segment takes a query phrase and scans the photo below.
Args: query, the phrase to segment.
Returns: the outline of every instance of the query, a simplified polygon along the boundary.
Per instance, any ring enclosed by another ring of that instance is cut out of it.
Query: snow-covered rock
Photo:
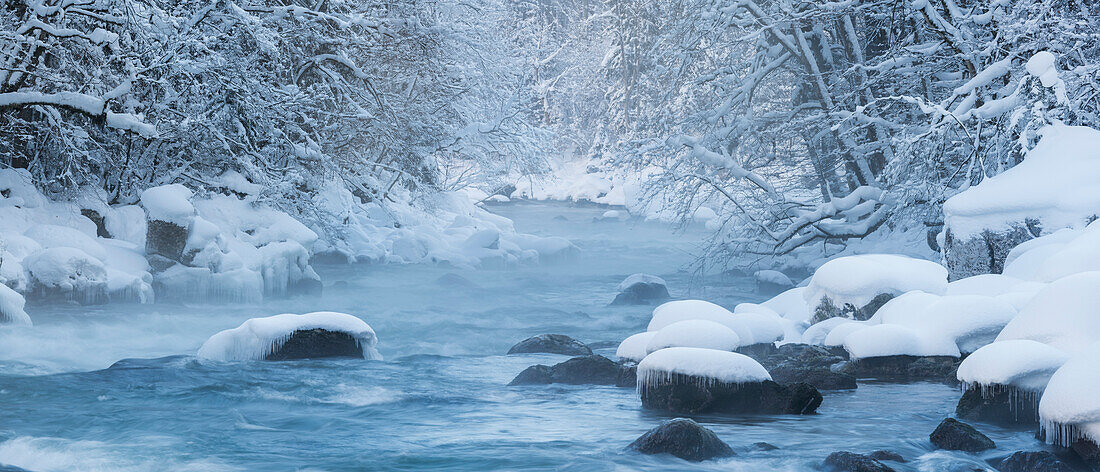
[[[53,247],[41,250],[25,258],[22,262],[28,273],[29,285],[28,293],[33,300],[52,301],[63,300],[74,301],[84,304],[107,303],[108,279],[106,268],[101,261],[79,249],[68,247]]]
[[[777,313],[783,318],[799,324],[804,324],[808,326],[813,314],[811,307],[807,303],[803,294],[805,288],[801,287],[797,287],[788,290],[762,303],[762,305],[771,309]]]
[[[937,297],[931,294],[927,297],[919,295],[924,292],[913,292],[914,296],[904,309],[896,304],[886,303],[877,315],[877,321],[886,324],[901,325],[923,333],[928,337],[939,339],[945,338],[954,341],[962,353],[970,353],[993,341],[1001,331],[1017,314],[1015,307],[1007,302],[991,297],[979,295],[958,295]]]
[[[677,347],[688,347],[712,349],[724,351],[736,351],[741,345],[741,339],[736,332],[724,325],[709,320],[686,320],[670,324],[658,331],[651,338],[645,348],[647,354],[666,348]]]
[[[893,324],[883,324],[870,326],[853,332],[845,337],[843,345],[853,360],[880,357],[907,356],[914,357],[959,357],[960,353],[956,344],[951,339],[944,337],[939,337],[920,332],[905,326]]]
[[[1052,234],[1040,237],[1022,244],[1012,250],[1006,259],[1005,268],[1005,275],[1036,283],[1047,283],[1071,274],[1089,271],[1100,271],[1100,225],[1099,220],[1082,229],[1062,229]]]
[[[945,293],[947,286],[947,270],[934,262],[897,255],[881,254],[870,254],[836,258],[824,264],[815,272],[803,293],[806,304],[814,308],[814,322],[837,316],[863,320],[870,318],[876,310],[892,297],[914,290],[919,290],[935,294]]]
[[[1039,342],[1028,340],[1008,340],[994,343],[981,348],[969,355],[960,365],[957,372],[957,379],[964,385],[966,390],[955,411],[960,418],[1009,423],[1021,422],[1032,423],[1036,421],[1039,398],[1051,377],[1069,358],[1064,352]]]
[[[758,291],[762,293],[776,293],[791,289],[796,284],[785,274],[776,270],[758,270],[753,275]]]
[[[1100,394],[1100,371],[1097,367],[1097,362],[1100,357],[1100,343],[1094,343],[1074,355],[1052,375],[1042,395],[1039,404],[1040,427],[1048,442],[1077,450],[1079,454],[1083,451],[1091,451],[1094,459],[1097,445],[1100,444]]]
[[[648,353],[647,348],[651,340],[657,333],[657,331],[647,331],[629,336],[621,342],[616,351],[616,357],[623,361],[628,361],[639,362],[646,357]]]
[[[611,305],[627,305],[648,304],[656,302],[661,302],[669,298],[666,282],[661,278],[653,275],[637,273],[629,276],[617,286],[618,293]]]
[[[1020,339],[1027,339],[1040,342],[1071,354],[1080,352],[1095,342],[1100,341],[1100,316],[1097,316],[1097,309],[1100,305],[1100,272],[1085,272],[1065,277],[1051,283],[1036,294],[1027,305],[1022,308],[1017,316],[1009,322],[996,338],[997,341]]]
[[[348,314],[332,312],[316,312],[301,315],[285,314],[247,320],[239,327],[219,332],[206,341],[197,352],[199,357],[222,361],[265,360],[280,360],[296,358],[327,357],[345,357],[358,353],[358,357],[369,359],[382,359],[376,348],[377,338],[373,329],[360,319]]]
[[[712,321],[726,326],[736,330],[733,320],[733,314],[728,310],[713,303],[701,300],[678,300],[665,303],[655,308],[650,322],[646,331],[657,331],[671,324],[679,321],[700,319]]]
[[[5,285],[0,284],[0,324],[31,325],[32,321],[24,310],[25,301],[23,296]]]
[[[1100,131],[1085,127],[1054,125],[1041,130],[1041,138],[1036,147],[1028,152],[1023,162],[948,199],[943,206],[945,220],[944,259],[953,280],[983,273],[1001,273],[1010,249],[1042,232],[1049,233],[1061,228],[1083,226],[1097,215],[1100,204]]]

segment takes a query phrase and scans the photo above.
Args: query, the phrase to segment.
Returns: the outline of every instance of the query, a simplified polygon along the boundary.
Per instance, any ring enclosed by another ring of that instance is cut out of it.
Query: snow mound
[[[997,342],[1018,339],[1027,339],[1040,342],[1071,354],[1082,351],[1093,343],[1100,340],[1100,316],[1097,316],[1097,309],[1100,305],[1100,272],[1086,272],[1068,276],[1053,282],[1037,293],[1012,321],[1010,321],[996,338]]]
[[[945,293],[947,286],[947,270],[942,266],[934,262],[897,255],[883,254],[869,254],[837,258],[825,263],[815,272],[803,293],[804,299],[809,306],[816,307],[826,298],[838,306],[849,304],[855,307],[862,307],[881,294],[897,295],[916,290],[937,294]]]
[[[224,361],[262,360],[279,349],[297,331],[320,329],[348,334],[360,343],[365,358],[381,360],[381,356],[376,349],[377,339],[374,330],[366,323],[360,319],[348,314],[333,312],[316,312],[301,315],[295,314],[282,314],[269,317],[248,319],[239,327],[219,332],[206,341],[199,349],[197,355],[203,358]]]
[[[1025,284],[1025,281],[1010,276],[999,274],[982,274],[954,281],[949,283],[946,290],[945,295],[982,295],[991,297],[1017,291],[1017,287]]]
[[[68,247],[54,247],[41,250],[25,258],[23,264],[30,277],[30,291],[37,293],[42,299],[57,296],[87,304],[105,302],[108,278],[106,269],[102,262],[79,249]]]
[[[845,340],[850,334],[872,326],[872,324],[865,322],[848,320],[849,322],[840,324],[831,329],[823,340],[822,345],[829,347],[843,346]]]
[[[760,304],[771,309],[785,319],[802,324],[808,324],[813,315],[811,307],[807,304],[803,294],[805,289],[802,287],[797,287],[786,291]]]
[[[624,279],[617,287],[617,292],[623,292],[628,288],[636,284],[656,284],[664,286],[668,286],[664,279],[650,274],[636,273],[638,274],[633,274]]]
[[[648,331],[629,336],[621,342],[616,351],[616,355],[619,359],[639,362],[648,355],[647,347],[652,338],[658,333],[655,331]]]
[[[742,308],[742,311],[735,311],[731,318],[730,324],[741,337],[741,342],[743,346],[755,344],[772,343],[783,339],[787,331],[786,326],[781,318],[773,312],[767,313],[756,311],[748,311],[753,308]],[[754,305],[758,309],[767,309],[758,305]]]
[[[1080,439],[1087,439],[1095,443],[1100,441],[1100,394],[1100,370],[1096,365],[1100,355],[1100,343],[1094,343],[1072,357],[1060,368],[1051,377],[1042,395],[1039,405],[1040,427],[1049,442],[1066,447]]]
[[[708,382],[718,382],[739,384],[771,380],[771,376],[763,366],[748,356],[733,352],[689,347],[673,347],[654,352],[640,362],[637,370],[638,388],[664,381],[669,381],[674,374],[703,378]]]
[[[0,324],[31,325],[32,321],[24,310],[25,301],[24,297],[5,285],[0,284]]]
[[[1042,227],[1052,229],[1083,226],[1100,209],[1100,131],[1080,126],[1053,125],[1042,129],[1040,142],[1026,156],[1023,162],[948,199],[943,206],[945,224],[956,237],[965,240],[986,230],[1005,231],[1030,219],[1039,221]]]
[[[761,270],[754,273],[754,279],[759,283],[766,283],[781,287],[787,288],[795,286],[795,283],[785,274],[776,270]]]
[[[829,334],[835,329],[842,325],[851,324],[862,324],[846,318],[834,317],[819,322],[812,325],[803,332],[801,342],[806,344],[815,345],[823,345]]]
[[[888,309],[880,318],[881,323],[901,325],[925,333],[930,337],[951,339],[957,344],[960,351],[964,353],[971,352],[993,341],[1001,331],[1017,314],[1016,308],[1007,302],[992,297],[977,295],[942,296],[920,309]]]
[[[884,324],[870,326],[853,332],[845,337],[843,345],[853,360],[868,358],[903,355],[920,357],[925,356],[940,356],[959,357],[960,353],[957,346],[951,339],[943,338],[937,338],[901,325]]]
[[[958,380],[971,388],[976,386],[987,387],[994,385],[1009,386],[1025,391],[1037,393],[1042,392],[1051,376],[1067,361],[1068,355],[1062,351],[1041,343],[1029,340],[1011,340],[993,343],[976,350],[960,363],[957,374]]]
[[[665,303],[655,308],[650,322],[646,331],[657,331],[675,322],[689,320],[706,320],[715,322],[734,329],[733,315],[729,310],[710,302],[699,300],[679,300]]]
[[[193,194],[191,190],[181,184],[171,184],[162,186],[150,188],[143,191],[140,198],[142,205],[147,212],[149,219],[162,221],[175,224],[186,228],[195,212],[195,208],[190,201]]]
[[[1021,279],[1039,282],[1050,282],[1075,273],[1100,270],[1100,219],[1081,229],[1064,229],[1050,235],[1044,236],[1017,246],[1006,259],[1005,273]]]
[[[647,354],[666,348],[677,347],[686,347],[703,348],[724,351],[734,351],[741,346],[741,339],[736,332],[724,325],[709,320],[686,320],[670,324],[658,331],[650,339],[645,349]]]

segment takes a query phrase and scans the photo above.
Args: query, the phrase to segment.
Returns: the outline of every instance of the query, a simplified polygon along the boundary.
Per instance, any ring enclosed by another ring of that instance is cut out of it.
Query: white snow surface
[[[1070,358],[1065,352],[1039,342],[1030,340],[1009,340],[989,344],[971,353],[960,365],[957,372],[957,377],[959,381],[971,386],[979,385],[984,386],[998,385],[1011,386],[1026,391],[1038,393],[1042,392],[1051,376]]]
[[[842,325],[856,323],[856,321],[840,317],[833,317],[814,324],[809,327],[803,332],[801,340],[802,343],[813,345],[823,345],[829,334],[836,328]]]
[[[193,194],[191,190],[180,184],[170,184],[147,189],[142,192],[140,199],[150,219],[168,222],[184,227],[188,227],[191,218],[195,213],[195,209],[190,200]]]
[[[806,303],[812,307],[818,306],[823,298],[827,297],[838,307],[848,304],[858,307],[864,306],[876,296],[883,293],[896,295],[915,290],[938,294],[945,293],[947,286],[947,271],[943,266],[931,261],[890,254],[869,254],[836,258],[824,264],[815,272],[803,293]]]
[[[668,378],[672,374],[677,374],[703,378],[707,381],[739,384],[771,380],[771,376],[763,366],[750,357],[737,353],[718,350],[688,347],[673,347],[653,352],[638,364],[637,374],[639,389]]]
[[[797,287],[786,291],[760,304],[771,309],[777,313],[782,317],[793,322],[807,325],[812,318],[813,312],[811,308],[807,303],[803,295],[804,287]]]
[[[1100,343],[1094,343],[1073,356],[1052,375],[1041,398],[1039,405],[1040,426],[1045,433],[1048,441],[1065,446],[1077,439],[1086,438],[1094,442],[1100,442],[1100,394],[1100,371],[1097,367],[1097,363],[1100,358]]]
[[[31,325],[32,323],[31,319],[24,310],[25,300],[23,296],[5,285],[0,284],[0,324]]]
[[[650,274],[636,273],[638,274],[633,274],[624,279],[617,287],[617,291],[622,292],[633,285],[641,283],[648,284],[656,284],[668,287],[664,279]]]
[[[733,315],[729,310],[713,303],[701,300],[678,300],[664,303],[655,308],[650,322],[646,331],[657,331],[673,323],[680,321],[697,319],[713,321],[736,330]]]
[[[758,282],[770,283],[782,287],[794,287],[795,285],[793,281],[785,274],[779,271],[767,269],[769,270],[761,270],[754,272],[754,279]]]
[[[882,324],[867,327],[853,332],[845,337],[843,345],[853,360],[876,357],[903,355],[914,356],[942,356],[959,357],[960,353],[955,343],[950,339],[931,336],[901,325],[889,324]]]
[[[373,329],[362,320],[349,314],[333,312],[315,312],[304,314],[283,314],[262,318],[254,318],[246,321],[239,327],[219,332],[206,341],[199,349],[197,355],[203,358],[222,361],[262,360],[268,355],[276,351],[297,331],[302,330],[321,329],[348,334],[360,342],[365,358],[381,360],[381,355],[376,351],[377,338]]]
[[[1067,276],[1051,283],[1040,291],[1020,311],[1018,315],[1005,326],[996,339],[1000,341],[1019,339],[1028,339],[1043,343],[1071,354],[1075,354],[1084,350],[1095,342],[1100,341],[1100,317],[1097,310],[1100,305],[1100,272],[1092,271]]]
[[[952,339],[957,345],[960,351],[965,353],[973,351],[993,341],[1004,327],[1017,315],[1016,308],[1007,302],[991,297],[979,295],[957,295],[940,297],[920,309],[903,310],[899,309],[886,310],[879,319],[880,323],[901,325],[923,333],[928,337]]]
[[[662,349],[674,347],[687,347],[704,348],[725,351],[734,351],[741,346],[741,340],[737,333],[728,327],[712,321],[704,320],[686,320],[671,324],[658,331],[651,338],[646,346],[646,353],[648,354]]]
[[[1011,251],[1006,259],[1005,273],[1020,279],[1042,283],[1050,282],[1074,273],[1100,270],[1100,219],[1081,229],[1066,229],[1023,243]]]
[[[1040,142],[1028,152],[1023,162],[948,199],[943,206],[946,227],[958,238],[968,239],[984,230],[1002,231],[1023,223],[1029,218],[1038,220],[1043,228],[1049,230],[1067,227],[1081,227],[1100,210],[1100,131],[1091,128],[1078,126],[1053,125],[1042,128]]]
[[[641,361],[648,354],[647,349],[648,344],[657,333],[657,331],[647,331],[629,336],[621,342],[616,351],[616,355],[619,359],[637,362]]]

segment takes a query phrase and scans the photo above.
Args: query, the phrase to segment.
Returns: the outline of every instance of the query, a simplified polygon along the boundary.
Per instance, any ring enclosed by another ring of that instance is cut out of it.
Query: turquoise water
[[[623,447],[668,416],[643,410],[633,389],[590,386],[505,386],[516,374],[531,364],[560,362],[564,355],[503,355],[516,341],[540,333],[565,333],[587,342],[615,342],[646,327],[650,307],[607,307],[620,280],[637,271],[664,276],[674,297],[699,297],[727,305],[763,299],[745,277],[703,277],[686,270],[703,235],[697,227],[678,232],[654,223],[592,221],[605,209],[554,204],[514,204],[492,209],[515,220],[519,231],[568,237],[583,250],[579,260],[547,266],[477,271],[425,266],[317,266],[327,286],[323,297],[273,301],[257,306],[112,305],[96,307],[31,307],[34,328],[0,327],[0,462],[35,471],[380,470],[814,470],[830,451],[891,449],[911,460],[898,470],[960,471],[987,468],[985,461],[1017,450],[1042,448],[1029,432],[978,425],[998,443],[998,450],[979,456],[933,451],[926,437],[953,409],[960,392],[939,384],[862,384],[856,392],[827,393],[820,414],[812,416],[698,417],[738,451],[737,458],[695,465],[671,457],[628,454]],[[351,312],[373,325],[386,361],[327,361],[215,363],[191,356],[205,339],[250,317],[320,310]],[[447,288],[434,283],[438,277],[456,272],[478,288]],[[781,447],[767,453],[750,447],[761,440]],[[611,357],[613,348],[598,351]]]

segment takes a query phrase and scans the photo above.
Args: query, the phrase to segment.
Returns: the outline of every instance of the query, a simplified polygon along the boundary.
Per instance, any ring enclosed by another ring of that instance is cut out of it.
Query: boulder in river
[[[827,456],[824,462],[826,469],[835,472],[894,472],[894,469],[869,456],[845,451],[838,451]]]
[[[839,356],[825,348],[820,346],[793,343],[779,346],[772,355],[761,357],[757,357],[764,366],[768,368],[773,380],[779,383],[805,382],[820,390],[855,389],[857,385],[855,377],[832,367],[844,361],[844,357]]]
[[[1001,472],[1073,472],[1076,470],[1056,455],[1047,451],[1017,451],[1002,460],[997,466],[997,470]]]
[[[648,431],[629,445],[628,449],[647,454],[659,454],[666,453],[685,460],[697,462],[736,455],[731,447],[720,439],[714,432],[700,425],[691,419],[677,418],[668,421]]]
[[[574,356],[586,356],[592,354],[592,350],[586,345],[568,336],[559,334],[541,334],[524,340],[511,347],[507,354],[534,353],[546,353],[567,355]]]
[[[610,305],[642,305],[665,301],[669,298],[666,282],[659,277],[647,274],[633,274],[621,282],[618,287],[619,292]]]
[[[635,367],[617,363],[605,357],[597,355],[575,357],[553,366],[539,365],[532,366],[519,373],[508,385],[554,384],[579,384],[612,385],[623,387],[635,386]]]
[[[1006,386],[990,385],[992,386],[970,386],[964,392],[956,406],[956,416],[961,419],[999,424],[1038,424],[1038,394]]]
[[[364,359],[362,346],[358,340],[346,332],[332,331],[321,329],[296,330],[279,348],[266,356],[264,360],[277,361],[301,359],[334,358],[339,357]]]
[[[901,463],[907,462],[901,455],[895,452],[887,450],[877,450],[867,454],[867,456],[880,461],[891,461]]]
[[[296,359],[340,357],[367,359],[382,359],[376,349],[377,337],[372,328],[360,319],[348,314],[332,312],[315,312],[301,315],[285,314],[247,320],[239,327],[219,332],[206,341],[197,352],[199,357],[223,361],[265,360],[276,361]]]
[[[992,440],[968,424],[960,422],[952,418],[945,418],[930,435],[929,438],[933,445],[941,449],[971,452],[978,452],[994,448],[995,444]]]
[[[846,362],[837,368],[838,371],[852,375],[858,378],[871,378],[902,382],[931,381],[957,384],[956,373],[961,359],[949,356],[922,356],[896,355],[889,356],[870,357]]]

